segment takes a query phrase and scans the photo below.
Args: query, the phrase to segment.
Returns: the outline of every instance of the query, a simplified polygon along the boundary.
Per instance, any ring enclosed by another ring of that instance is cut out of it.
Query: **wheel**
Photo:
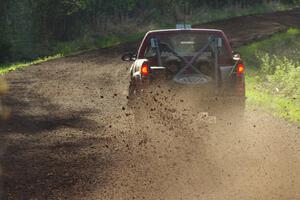
[[[128,93],[129,99],[133,99],[136,95],[137,91],[136,85],[131,81],[128,89]]]
[[[131,81],[128,89],[128,93],[129,99],[134,99],[139,96],[141,95],[142,91],[143,91],[142,86],[141,84],[137,84],[135,81]]]

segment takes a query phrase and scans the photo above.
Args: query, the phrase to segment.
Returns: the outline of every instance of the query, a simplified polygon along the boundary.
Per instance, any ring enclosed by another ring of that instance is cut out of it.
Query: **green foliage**
[[[255,42],[249,45],[240,48],[239,50],[245,61],[249,67],[256,67],[260,65],[261,64],[260,59],[257,58],[267,53],[271,55],[279,55],[284,56],[291,59],[295,59],[300,62],[300,57],[297,55],[300,55],[300,48],[299,50],[300,42],[300,29],[294,28],[290,28],[287,32],[281,33],[279,33],[267,39],[261,41]]]
[[[1,37],[0,46],[1,50],[0,57],[0,61],[30,60],[36,58],[53,54],[59,52],[59,46],[62,53],[67,54],[74,50],[94,48],[95,46],[104,47],[119,44],[123,39],[129,35],[134,35],[138,32],[144,32],[150,28],[169,27],[174,27],[175,22],[182,22],[185,16],[188,23],[199,23],[236,16],[285,9],[297,4],[299,5],[299,0],[281,0],[279,4],[277,0],[264,1],[266,0],[201,0],[197,1],[193,0],[121,0],[112,0],[108,1],[104,0],[2,0],[0,6],[0,33]],[[87,36],[93,39],[86,39]],[[281,3],[287,3],[287,6]]]
[[[60,54],[64,56],[71,55],[69,54],[75,53],[81,51],[94,49],[91,41],[89,38],[84,37],[84,38],[79,39],[68,42],[59,42],[53,45],[54,46],[53,49],[54,54]]]
[[[95,47],[98,48],[104,48],[116,46],[122,43],[128,42],[132,42],[137,41],[143,38],[145,34],[145,32],[140,32],[142,33],[138,33],[126,36],[126,35],[124,36],[112,35],[100,38],[99,37],[96,41]]]
[[[6,61],[4,60],[8,60],[10,56],[10,44],[4,41],[0,41],[0,63]]]
[[[287,5],[279,3],[275,1],[273,2],[271,1],[267,3],[264,2],[259,4],[251,4],[246,6],[246,7],[242,4],[235,4],[228,6],[225,7],[221,9],[219,8],[213,8],[201,7],[191,18],[192,23],[203,23],[209,21],[213,21],[223,19],[225,19],[238,16],[243,16],[247,15],[263,13],[284,10],[290,8]],[[209,10],[209,12],[206,11]]]
[[[36,64],[63,57],[77,52],[96,49],[99,48],[104,48],[111,47],[121,44],[119,43],[132,42],[142,39],[145,33],[137,33],[129,36],[119,37],[113,35],[109,37],[104,37],[100,39],[98,39],[94,42],[88,37],[83,38],[79,40],[75,40],[70,42],[65,42],[57,43],[52,52],[56,52],[54,56],[49,56],[38,58],[32,61],[27,62],[23,62],[4,64],[0,64],[0,74],[4,74],[8,72],[16,70],[30,66]]]
[[[241,48],[242,56],[246,60],[246,65],[251,67],[251,63],[256,63],[258,67],[248,70],[247,79],[247,95],[250,102],[257,103],[276,111],[276,113],[284,117],[293,121],[300,121],[300,60],[299,56],[300,42],[300,29],[290,29],[285,33],[280,33],[268,39],[258,42],[249,45]]]
[[[300,89],[299,85],[300,81],[300,64],[293,60],[289,59],[285,57],[278,57],[274,54],[271,58],[267,53],[261,59],[262,65],[260,66],[258,79],[257,80],[261,83],[260,87],[266,88],[273,94],[279,95],[288,98],[295,98],[300,97]]]
[[[106,36],[102,38],[98,38],[96,41],[96,46],[100,47],[101,48],[107,48],[107,47],[119,45],[121,42],[121,41],[120,37],[118,37],[114,35],[109,35],[111,36]]]

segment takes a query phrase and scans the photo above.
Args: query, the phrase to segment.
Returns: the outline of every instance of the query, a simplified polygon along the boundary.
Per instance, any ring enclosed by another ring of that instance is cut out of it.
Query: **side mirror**
[[[240,52],[233,51],[232,54],[233,54],[233,58],[234,60],[238,60],[242,58],[241,57]]]
[[[123,55],[122,58],[123,61],[132,62],[130,61],[135,61],[137,57],[136,54],[131,53],[127,53]]]

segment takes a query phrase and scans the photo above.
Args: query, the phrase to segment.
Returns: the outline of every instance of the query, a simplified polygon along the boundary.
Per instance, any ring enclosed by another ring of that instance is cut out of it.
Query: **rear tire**
[[[131,100],[135,98],[136,97],[137,91],[136,84],[135,84],[131,81],[129,86],[128,91],[129,100]]]
[[[139,103],[140,99],[140,98],[142,95],[141,89],[140,89],[136,83],[137,82],[131,81],[128,89],[128,106],[132,108],[136,107],[137,103]]]

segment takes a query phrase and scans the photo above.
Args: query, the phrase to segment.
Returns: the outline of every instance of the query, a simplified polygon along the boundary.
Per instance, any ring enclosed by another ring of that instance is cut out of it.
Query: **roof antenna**
[[[186,26],[186,19],[187,5],[186,7],[187,3],[185,0],[184,5],[184,29],[188,28]]]
[[[192,29],[192,28],[191,24],[187,24],[187,14],[188,2],[184,2],[184,4],[180,4],[184,7],[183,10],[184,12],[183,23],[179,24],[176,24],[176,29]]]

